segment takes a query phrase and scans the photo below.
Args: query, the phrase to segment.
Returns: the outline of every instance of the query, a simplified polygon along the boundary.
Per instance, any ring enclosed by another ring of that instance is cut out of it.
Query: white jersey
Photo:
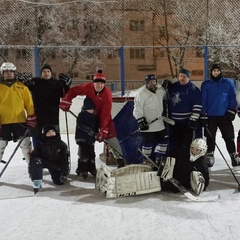
[[[165,91],[161,86],[156,89],[156,93],[154,93],[149,90],[148,90],[146,86],[142,86],[139,90],[134,99],[134,107],[133,114],[136,119],[140,118],[145,117],[148,123],[149,123],[153,120],[161,116],[162,116],[163,110],[163,99],[165,99],[166,92]],[[149,129],[143,132],[154,132],[164,130],[165,128],[163,121],[160,119],[156,121],[149,125]]]

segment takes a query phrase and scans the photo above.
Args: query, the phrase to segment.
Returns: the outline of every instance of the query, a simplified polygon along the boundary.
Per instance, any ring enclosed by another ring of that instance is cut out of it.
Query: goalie
[[[153,171],[151,166],[142,164],[134,164],[126,166],[122,168],[111,171],[110,169],[103,165],[97,170],[96,187],[100,192],[105,193],[107,198],[111,198],[131,196],[155,192],[163,190],[171,190],[176,192],[176,188],[167,180],[175,176],[175,172],[174,168],[175,164],[175,158],[167,157],[166,161],[160,165],[160,171]],[[185,178],[188,179],[188,183],[181,181],[182,179],[177,179],[182,184],[193,191],[197,196],[204,190],[205,190],[209,183],[209,172],[203,157],[206,154],[207,148],[206,142],[202,139],[198,138],[193,141],[190,148],[189,169],[182,169],[186,175]]]

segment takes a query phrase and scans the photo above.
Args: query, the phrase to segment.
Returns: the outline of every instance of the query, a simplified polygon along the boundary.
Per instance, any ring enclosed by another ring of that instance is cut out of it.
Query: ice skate
[[[236,166],[240,166],[240,160],[238,156],[238,153],[233,153],[231,154],[230,154],[232,166],[235,167]]]
[[[42,186],[42,180],[34,180],[33,183],[33,188],[34,194],[38,193],[40,189]]]
[[[86,180],[88,176],[88,172],[87,171],[83,171],[82,174],[82,178],[83,176],[84,180]]]

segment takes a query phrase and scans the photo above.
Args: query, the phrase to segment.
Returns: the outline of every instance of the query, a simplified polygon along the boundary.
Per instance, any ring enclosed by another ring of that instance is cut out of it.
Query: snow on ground
[[[211,172],[211,180],[208,189],[202,194],[207,196],[219,194],[221,199],[211,202],[192,202],[180,193],[175,194],[164,192],[155,193],[138,196],[114,199],[107,199],[95,189],[95,181],[92,176],[85,180],[76,176],[75,171],[77,163],[77,146],[74,140],[74,134],[70,133],[71,169],[68,185],[55,187],[52,183],[48,172],[44,171],[43,189],[37,195],[33,195],[32,185],[27,173],[27,165],[22,159],[21,151],[19,149],[0,180],[0,240],[67,240],[79,240],[84,239],[95,240],[147,240],[163,239],[168,240],[190,240],[195,239],[199,240],[238,239],[240,235],[240,230],[238,226],[240,221],[240,193],[237,189],[238,185],[216,148],[216,162]],[[218,132],[217,143],[229,163],[231,163],[220,134]],[[99,159],[99,154],[103,152],[103,143],[96,143],[96,163],[98,168],[102,163]],[[9,142],[3,159],[8,160],[17,144]],[[69,128],[74,129],[75,119],[68,114]],[[240,120],[238,117],[234,122],[236,133],[240,125]],[[240,166],[233,170],[240,182]],[[63,133],[61,138],[67,142],[67,135]],[[72,108],[77,114],[77,106]],[[5,166],[1,162],[0,169]]]

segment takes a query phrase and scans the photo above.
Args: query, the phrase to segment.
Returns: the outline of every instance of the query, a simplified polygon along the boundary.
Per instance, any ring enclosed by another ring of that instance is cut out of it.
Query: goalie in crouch
[[[111,198],[131,196],[155,192],[162,190],[172,191],[176,192],[177,189],[167,180],[174,177],[183,185],[187,188],[190,189],[197,195],[201,194],[202,191],[205,190],[209,183],[209,172],[203,156],[206,154],[207,148],[206,142],[202,139],[198,138],[191,143],[189,160],[189,164],[188,168],[183,168],[181,171],[185,178],[180,179],[174,176],[179,176],[174,168],[175,162],[175,158],[169,157],[160,165],[160,171],[153,171],[150,165],[142,164],[133,164],[111,171],[104,164],[97,170],[96,187],[100,192],[105,193],[107,198]]]

